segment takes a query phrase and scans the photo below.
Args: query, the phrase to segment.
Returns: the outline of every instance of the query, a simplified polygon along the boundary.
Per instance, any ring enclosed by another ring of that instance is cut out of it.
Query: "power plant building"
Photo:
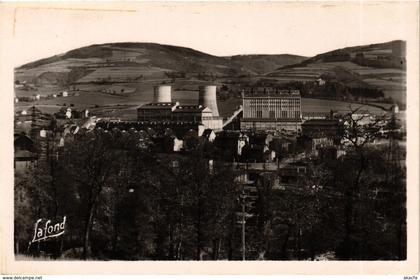
[[[171,86],[169,85],[159,85],[154,87],[154,98],[155,102],[170,103],[171,101]]]
[[[216,97],[216,86],[210,86],[200,87],[199,94],[199,105],[180,105],[179,102],[172,102],[171,91],[171,87],[167,85],[163,86],[156,86],[154,92],[154,102],[143,105],[137,109],[137,120],[141,122],[147,121],[160,122],[163,124],[185,122],[193,123],[199,125],[203,125],[205,129],[212,129],[216,131],[222,130],[223,124],[223,119],[219,116]]]
[[[200,86],[199,89],[199,104],[209,108],[212,112],[213,117],[219,117],[216,94],[216,86],[212,85],[208,85],[206,86]]]
[[[297,132],[301,130],[302,119],[301,102],[300,92],[296,90],[280,90],[282,91],[264,92],[243,93],[243,117],[241,120],[241,130],[247,130],[280,131],[288,131]]]

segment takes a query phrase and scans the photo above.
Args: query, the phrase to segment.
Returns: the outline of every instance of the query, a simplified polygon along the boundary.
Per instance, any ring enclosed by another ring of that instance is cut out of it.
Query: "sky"
[[[128,3],[74,4],[64,7],[62,3],[53,5],[28,3],[8,10],[14,47],[24,50],[16,54],[15,61],[16,65],[59,54],[77,48],[93,44],[116,42],[150,42],[188,47],[214,55],[223,56],[242,54],[280,54],[285,53],[309,56],[343,47],[385,42],[398,39],[407,40],[413,23],[412,19],[418,6],[406,3],[354,1],[342,3],[330,2],[182,2]]]

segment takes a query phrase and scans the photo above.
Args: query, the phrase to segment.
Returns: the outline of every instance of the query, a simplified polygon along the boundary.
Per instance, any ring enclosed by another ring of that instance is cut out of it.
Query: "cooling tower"
[[[216,91],[217,87],[214,85],[209,85],[207,86],[200,86],[199,89],[199,105],[202,105],[212,110],[212,112],[213,116],[218,117],[219,115],[216,96]]]
[[[159,85],[154,87],[154,102],[163,103],[168,103],[172,102],[171,97],[171,86],[169,85]]]

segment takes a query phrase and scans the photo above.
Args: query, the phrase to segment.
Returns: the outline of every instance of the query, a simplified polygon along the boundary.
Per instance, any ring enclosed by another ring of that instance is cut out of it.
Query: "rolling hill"
[[[328,80],[335,80],[351,87],[369,87],[382,89],[386,97],[391,97],[396,100],[403,103],[405,102],[406,81],[406,42],[398,40],[385,43],[351,47],[336,50],[317,55],[298,63],[280,67],[274,71],[266,74],[266,76],[281,81],[309,81],[321,77]]]
[[[30,81],[36,84],[63,83],[63,75],[67,76],[66,84],[97,82],[126,82],[139,81],[145,79],[152,79],[167,78],[167,73],[179,72],[178,75],[207,72],[213,75],[244,75],[250,73],[246,69],[225,59],[199,52],[192,49],[148,43],[117,43],[113,44],[94,45],[73,50],[61,55],[55,56],[26,64],[16,69],[16,79]],[[48,78],[44,77],[46,72],[49,72]]]
[[[45,95],[76,86],[87,94],[96,91],[102,94],[111,85],[123,84],[130,88],[137,88],[135,96],[144,94],[144,84],[175,83],[178,88],[188,88],[184,83],[189,83],[195,86],[199,83],[211,81],[230,84],[239,87],[244,85],[266,81],[279,85],[290,82],[312,82],[320,78],[329,81],[335,81],[351,88],[368,87],[382,90],[386,96],[405,104],[406,79],[405,60],[405,50],[406,46],[404,41],[392,41],[384,43],[344,48],[320,54],[309,58],[290,54],[268,55],[239,55],[224,57],[214,56],[189,48],[151,43],[112,43],[88,46],[26,64],[15,69],[15,81],[24,82],[34,85],[36,91],[17,88],[14,93],[20,97],[38,94]]]
[[[104,81],[113,82],[128,82],[177,77],[206,76],[219,77],[223,76],[233,77],[253,75],[259,75],[285,65],[302,61],[304,57],[288,55],[263,55],[220,57],[211,55],[188,48],[150,43],[113,43],[109,44],[94,45],[73,50],[63,54],[43,59],[23,65],[15,70],[16,79],[29,81],[38,84],[64,84],[98,82]]]
[[[284,66],[290,65],[297,64],[307,59],[307,57],[299,56],[297,55],[283,54],[281,55],[238,55],[229,57],[231,61],[235,62],[257,73],[263,74],[269,72]]]

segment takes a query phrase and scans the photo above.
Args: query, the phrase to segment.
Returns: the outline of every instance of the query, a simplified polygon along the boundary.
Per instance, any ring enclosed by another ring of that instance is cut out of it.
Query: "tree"
[[[362,205],[362,191],[361,186],[365,186],[369,185],[363,177],[363,173],[370,168],[369,158],[366,153],[370,153],[369,145],[378,137],[379,127],[379,122],[384,120],[384,116],[376,117],[376,119],[365,122],[367,117],[360,112],[360,108],[352,110],[344,116],[344,125],[345,123],[343,138],[348,144],[348,156],[346,157],[344,169],[338,171],[339,176],[343,176],[337,181],[344,191],[345,202],[344,211],[344,237],[341,249],[341,252],[344,259],[350,259],[356,255],[357,246],[360,242],[357,241],[356,232],[357,212],[355,208],[356,205]]]
[[[231,214],[232,214],[237,191],[233,182],[233,175],[231,167],[217,164],[211,165],[207,149],[211,150],[206,143],[201,143],[187,156],[175,156],[162,159],[156,172],[159,184],[155,188],[154,197],[158,200],[154,213],[155,219],[156,245],[159,250],[156,258],[183,259],[191,259],[200,260],[206,258],[219,259],[223,254],[223,244],[228,237]]]
[[[333,249],[331,244],[333,239],[330,230],[331,221],[328,221],[330,213],[334,211],[331,206],[336,202],[334,197],[330,197],[331,190],[329,186],[331,179],[331,171],[323,164],[309,163],[305,172],[299,173],[296,182],[285,190],[274,189],[271,182],[277,175],[276,173],[273,178],[265,176],[261,176],[257,185],[258,191],[257,218],[258,218],[257,233],[253,241],[258,249],[261,258],[276,259],[291,259],[296,258],[300,259],[309,257],[313,260],[317,254]]]
[[[27,247],[33,236],[33,225],[38,218],[47,217],[47,207],[44,207],[51,201],[51,197],[44,187],[43,183],[46,176],[43,172],[37,172],[37,170],[33,168],[29,168],[22,173],[15,174],[14,197],[14,212],[15,252],[19,253],[31,248]]]
[[[67,170],[72,177],[76,186],[76,191],[81,200],[81,202],[85,215],[83,219],[84,223],[83,246],[83,258],[86,259],[90,257],[90,242],[92,226],[95,218],[95,212],[99,203],[100,196],[103,191],[110,186],[112,176],[118,175],[121,154],[116,150],[111,148],[111,144],[114,140],[111,134],[98,130],[91,132],[87,132],[78,136],[76,141],[71,142],[66,149],[65,157],[67,162]]]

